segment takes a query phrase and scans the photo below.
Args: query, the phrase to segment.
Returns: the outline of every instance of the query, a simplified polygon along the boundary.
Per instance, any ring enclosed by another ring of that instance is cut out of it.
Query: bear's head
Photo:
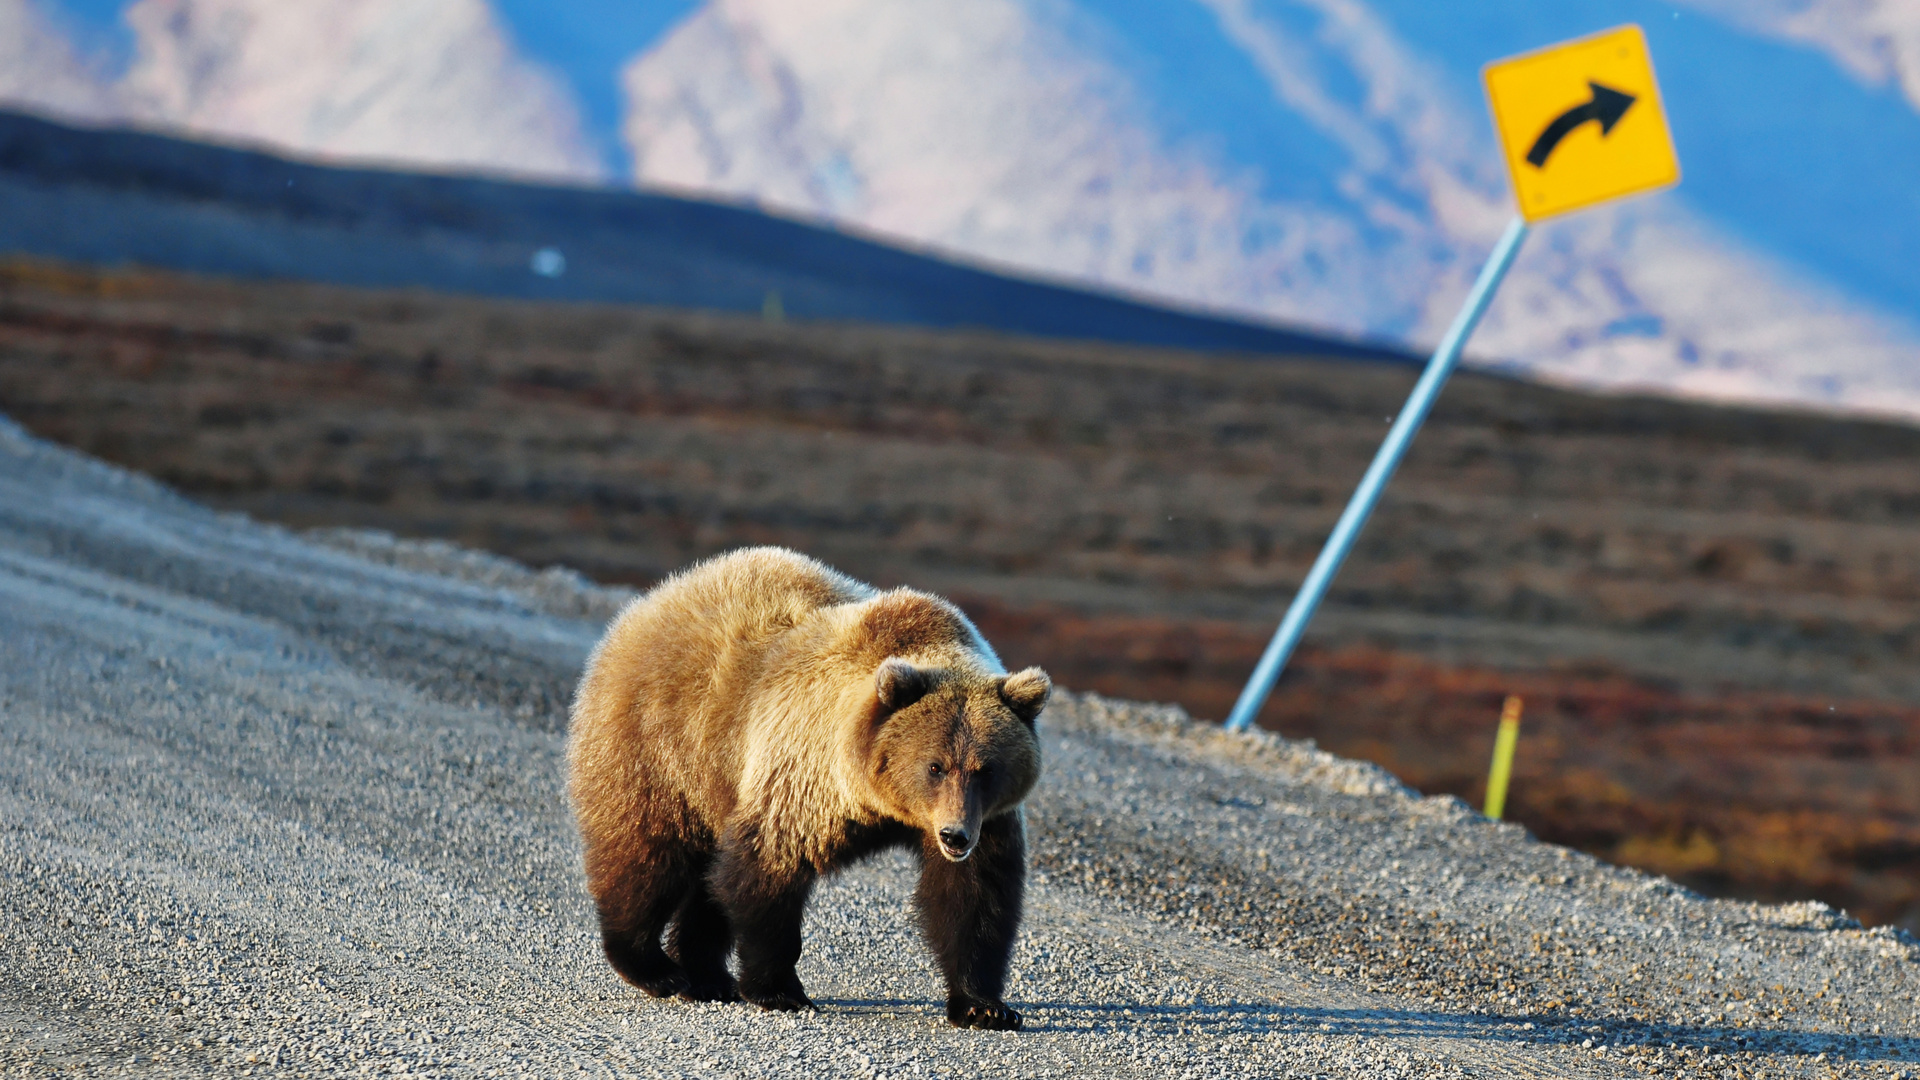
[[[959,863],[970,857],[981,834],[981,822],[1015,807],[1036,783],[1040,768],[1040,748],[1034,725],[1051,692],[1050,678],[1038,668],[997,675],[970,663],[936,666],[893,657],[882,660],[873,675],[876,703],[865,765],[875,793],[892,817],[920,829],[945,858]]]

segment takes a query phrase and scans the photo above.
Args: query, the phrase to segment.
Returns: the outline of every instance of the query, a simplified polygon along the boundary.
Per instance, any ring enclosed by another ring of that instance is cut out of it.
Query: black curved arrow
[[[1602,137],[1608,135],[1635,101],[1636,97],[1589,80],[1592,99],[1563,113],[1548,125],[1535,142],[1527,155],[1527,161],[1537,168],[1543,167],[1556,147],[1568,134],[1589,121],[1599,121]]]

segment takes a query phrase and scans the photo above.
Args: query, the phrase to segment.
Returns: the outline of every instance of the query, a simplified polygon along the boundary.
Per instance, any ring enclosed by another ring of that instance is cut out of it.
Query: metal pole
[[[1529,229],[1522,218],[1513,219],[1480,274],[1464,306],[1430,360],[1293,601],[1226,722],[1226,729],[1240,732],[1251,725],[1267,699],[1333,579],[1350,552],[1360,532],[1458,360],[1462,350],[1513,261]]]

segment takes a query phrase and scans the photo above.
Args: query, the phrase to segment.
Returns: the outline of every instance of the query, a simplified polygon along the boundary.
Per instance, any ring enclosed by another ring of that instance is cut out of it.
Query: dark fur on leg
[[[724,909],[735,936],[739,968],[737,987],[740,997],[765,1009],[784,1011],[815,1009],[794,969],[801,952],[804,909],[817,875],[807,866],[786,875],[770,874],[753,855],[751,842],[723,842],[721,854],[708,880],[712,893]]]
[[[689,983],[685,974],[675,962],[664,953],[656,936],[624,933],[602,918],[603,949],[608,962],[622,979],[653,997],[667,997],[684,991]]]
[[[689,986],[678,993],[681,998],[692,1001],[733,1002],[739,997],[734,979],[725,964],[733,942],[731,926],[725,911],[711,893],[705,876],[712,860],[704,860],[674,916],[666,952],[679,963],[688,980]]]
[[[1024,886],[1024,836],[1017,814],[1009,813],[983,823],[979,842],[969,860],[955,864],[941,855],[930,838],[922,845],[922,874],[915,896],[922,928],[946,978],[948,992],[947,1013],[950,1025],[1012,1031],[1021,1028],[1021,1016],[1002,1001],[1008,963],[1021,917]]]
[[[679,859],[666,859],[636,868],[596,897],[606,957],[613,969],[626,981],[657,998],[684,992],[690,983],[684,971],[661,947],[661,935],[681,899],[694,883],[690,867]]]
[[[651,844],[626,851],[589,848],[586,857],[594,902],[601,918],[601,944],[614,973],[654,997],[671,997],[688,989],[687,972],[660,947],[660,938],[690,889],[698,887],[706,861],[679,844]]]

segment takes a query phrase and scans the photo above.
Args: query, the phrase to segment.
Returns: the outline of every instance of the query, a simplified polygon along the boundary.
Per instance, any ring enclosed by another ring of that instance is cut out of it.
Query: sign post
[[[1228,730],[1244,730],[1253,724],[1328,589],[1456,364],[1464,347],[1517,254],[1532,222],[1602,202],[1678,183],[1679,170],[1643,33],[1632,24],[1489,65],[1482,74],[1521,212],[1508,227],[1481,272],[1463,308],[1433,354],[1294,599],[1225,723]]]

